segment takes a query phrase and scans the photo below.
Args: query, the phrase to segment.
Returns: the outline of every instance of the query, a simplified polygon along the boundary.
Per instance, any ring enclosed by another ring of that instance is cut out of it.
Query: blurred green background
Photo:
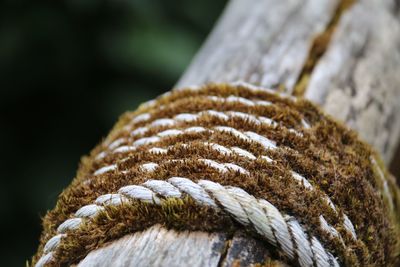
[[[133,0],[102,1],[87,0],[49,1],[3,0],[0,4],[0,76],[1,144],[0,177],[1,259],[0,266],[22,266],[35,252],[41,230],[40,219],[46,211],[54,206],[57,196],[74,176],[81,156],[87,153],[105,136],[120,114],[127,110],[133,110],[142,102],[155,97],[171,88],[183,72],[211,29],[225,5],[225,0],[179,1]]]

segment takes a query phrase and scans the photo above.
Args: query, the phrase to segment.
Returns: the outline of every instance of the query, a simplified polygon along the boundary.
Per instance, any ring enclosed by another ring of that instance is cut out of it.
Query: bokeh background
[[[23,0],[2,0],[0,4],[0,108],[1,112],[0,141],[1,146],[0,171],[0,224],[1,233],[0,266],[24,266],[35,252],[41,230],[40,219],[46,211],[54,206],[58,195],[74,176],[81,156],[87,153],[101,140],[124,111],[135,109],[139,103],[150,99],[170,89],[180,76],[206,37],[225,5],[225,0],[182,1],[176,0],[116,0],[112,1],[92,0],[33,1]]]

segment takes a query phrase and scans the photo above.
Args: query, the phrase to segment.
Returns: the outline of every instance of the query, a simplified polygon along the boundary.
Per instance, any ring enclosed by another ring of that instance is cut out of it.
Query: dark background
[[[124,111],[135,109],[139,103],[150,99],[170,89],[178,79],[209,32],[224,6],[226,0],[177,1],[153,0],[115,0],[111,1],[93,0],[44,1],[4,0],[0,2],[0,138],[1,142],[0,175],[0,224],[1,233],[0,266],[24,266],[36,250],[41,229],[39,218],[55,205],[57,196],[74,176],[81,156],[87,153],[101,140]]]

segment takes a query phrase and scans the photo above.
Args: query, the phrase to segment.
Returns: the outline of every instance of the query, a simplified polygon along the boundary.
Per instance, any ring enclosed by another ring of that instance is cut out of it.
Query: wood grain
[[[127,235],[120,239],[112,242],[105,246],[89,253],[84,260],[79,263],[78,267],[121,266],[127,267],[140,266],[191,266],[195,267],[210,266],[219,266],[223,267],[234,266],[250,266],[258,263],[263,264],[265,263],[278,266],[287,266],[284,262],[270,259],[271,254],[269,249],[264,242],[249,237],[243,231],[238,231],[230,237],[225,233],[215,233],[195,232],[167,230],[159,225],[155,225],[145,231]]]
[[[345,121],[347,125],[356,130],[360,135],[364,139],[379,151],[388,165],[395,154],[400,134],[400,38],[400,22],[396,12],[395,5],[389,1],[359,1],[342,17],[329,48],[319,62],[311,76],[309,85],[306,92],[305,97],[323,106],[324,110],[338,119]]]
[[[292,91],[305,62],[315,36],[324,31],[332,17],[340,0],[310,0],[304,1],[290,0],[286,1],[274,0],[238,0],[230,2],[215,29],[211,34],[206,42],[178,83],[176,87],[201,84],[209,82],[230,82],[241,80],[258,85],[273,87],[280,84],[284,85],[288,92]]]
[[[87,255],[86,258],[79,263],[78,267],[113,266],[191,266],[195,267],[210,266],[218,266],[219,261],[227,246],[227,235],[223,233],[187,232],[188,231],[177,232],[173,230],[167,230],[158,225],[156,225],[145,231],[129,235],[113,242],[104,247],[94,251]]]

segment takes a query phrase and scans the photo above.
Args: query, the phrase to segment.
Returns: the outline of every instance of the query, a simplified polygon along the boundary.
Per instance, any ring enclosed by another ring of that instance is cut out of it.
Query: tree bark
[[[282,91],[309,99],[321,105],[324,110],[354,129],[382,155],[386,163],[390,162],[397,146],[400,134],[400,91],[397,87],[400,83],[400,25],[397,2],[388,0],[360,0],[355,2],[346,0],[309,0],[305,1],[289,0],[237,0],[229,3],[215,28],[208,39],[178,83],[177,87],[203,84],[209,82],[227,82],[242,81]],[[147,230],[126,236],[90,253],[78,266],[99,266],[111,264],[121,266],[247,266],[251,264],[268,262],[273,257],[268,247],[259,241],[238,231],[232,237],[224,233],[180,232],[166,230],[159,226],[154,226]],[[274,261],[270,264],[285,265],[283,261]]]

